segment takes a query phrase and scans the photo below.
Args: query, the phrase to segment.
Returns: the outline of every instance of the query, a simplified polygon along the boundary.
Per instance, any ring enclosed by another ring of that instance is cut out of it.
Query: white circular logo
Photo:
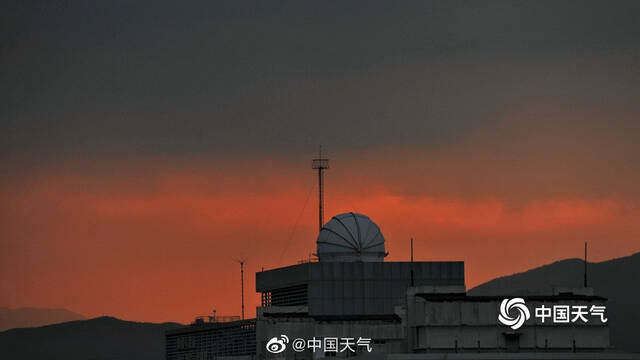
[[[524,322],[530,318],[530,314],[529,310],[525,304],[524,299],[520,298],[514,298],[510,299],[504,299],[501,304],[500,309],[500,313],[498,319],[503,325],[510,326],[514,330],[520,328],[524,323]],[[512,315],[513,311],[516,313]]]
[[[286,348],[286,344],[289,342],[289,338],[285,335],[280,335],[282,336],[271,338],[266,345],[266,349],[271,353],[279,353],[283,352]]]

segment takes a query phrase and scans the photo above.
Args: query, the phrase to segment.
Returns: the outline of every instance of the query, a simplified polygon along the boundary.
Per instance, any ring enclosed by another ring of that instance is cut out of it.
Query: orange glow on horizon
[[[252,177],[244,167],[232,172],[184,167],[154,172],[140,172],[122,167],[116,176],[51,171],[34,174],[26,181],[5,184],[2,190],[2,225],[7,238],[2,257],[1,280],[4,306],[62,307],[90,316],[110,315],[137,321],[189,321],[193,316],[206,314],[215,308],[219,314],[236,315],[240,312],[239,268],[233,259],[246,257],[245,288],[247,316],[253,316],[260,297],[255,293],[254,271],[292,264],[310,255],[315,246],[317,199],[314,173],[279,165],[278,172],[260,168]],[[590,241],[594,261],[627,255],[639,250],[635,237],[640,229],[640,210],[615,197],[557,196],[523,201],[488,195],[484,196],[415,194],[391,192],[395,184],[385,180],[360,183],[354,178],[360,169],[340,175],[327,174],[326,221],[333,214],[350,211],[367,214],[380,226],[387,240],[388,260],[400,261],[409,259],[409,237],[415,237],[415,256],[417,260],[465,260],[467,288],[497,277],[565,258],[579,256],[583,241]]]

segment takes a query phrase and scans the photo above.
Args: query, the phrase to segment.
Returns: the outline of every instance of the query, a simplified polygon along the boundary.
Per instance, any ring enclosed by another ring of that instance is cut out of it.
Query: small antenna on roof
[[[411,256],[410,257],[412,263],[414,261],[413,250],[413,238],[411,238],[411,254],[410,254]]]
[[[411,258],[411,265],[410,263],[411,269],[411,277],[410,282],[411,280],[411,286],[414,286],[414,278],[413,263],[414,259],[413,252],[413,238],[411,238],[411,255],[410,260]]]
[[[586,288],[588,283],[587,282],[587,242],[585,242],[584,245],[584,287]]]
[[[244,269],[244,265],[246,261],[246,259],[242,258],[240,259],[236,259],[236,262],[240,263],[241,277],[241,319],[244,320]]]

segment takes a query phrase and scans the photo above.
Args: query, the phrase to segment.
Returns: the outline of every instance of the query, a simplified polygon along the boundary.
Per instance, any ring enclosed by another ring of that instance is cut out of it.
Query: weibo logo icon
[[[271,338],[269,342],[266,344],[266,348],[270,353],[274,353],[275,354],[283,352],[286,348],[286,344],[289,342],[289,338],[285,335],[280,335],[282,336]]]
[[[530,314],[529,310],[525,304],[524,299],[520,298],[514,298],[510,299],[504,299],[501,304],[500,309],[500,313],[498,319],[503,325],[510,326],[514,330],[516,330],[522,326],[526,320],[530,319]]]

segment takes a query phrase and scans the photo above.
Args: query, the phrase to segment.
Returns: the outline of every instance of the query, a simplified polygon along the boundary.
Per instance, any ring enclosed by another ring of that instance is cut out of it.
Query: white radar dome
[[[378,226],[368,217],[361,214],[351,212],[334,216],[331,220],[324,225],[321,230],[317,239],[317,254],[319,261],[326,262],[351,262],[355,261],[372,262],[381,262],[387,254],[385,251],[385,240]]]

